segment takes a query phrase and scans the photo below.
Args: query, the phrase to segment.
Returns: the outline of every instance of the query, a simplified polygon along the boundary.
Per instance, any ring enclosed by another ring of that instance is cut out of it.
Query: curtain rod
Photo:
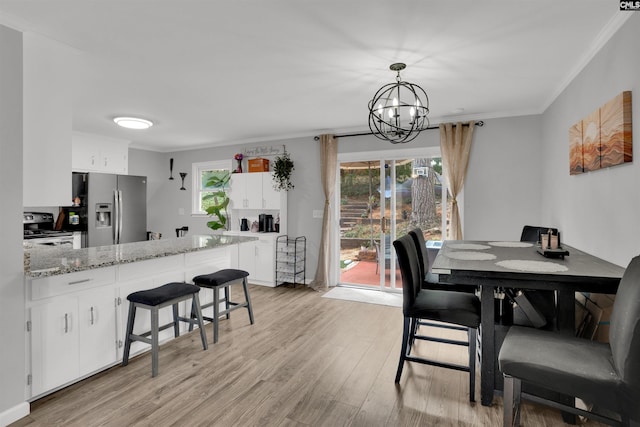
[[[334,135],[334,137],[338,138],[342,138],[359,136],[374,135],[374,133],[372,132],[365,132],[363,133],[344,134],[338,135]],[[475,123],[475,125],[480,127],[484,126],[484,121],[479,121]],[[439,129],[439,126],[431,126],[424,129],[427,130]],[[319,136],[315,136],[313,140],[317,141],[321,138]],[[463,126],[467,126],[470,124],[466,123],[463,123]]]

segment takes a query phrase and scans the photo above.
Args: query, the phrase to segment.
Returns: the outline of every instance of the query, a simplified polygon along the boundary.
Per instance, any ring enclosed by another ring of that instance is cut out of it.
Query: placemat
[[[479,250],[490,249],[490,246],[480,244],[466,243],[453,243],[446,246],[451,249],[466,250]]]
[[[487,260],[492,260],[496,258],[496,256],[492,254],[484,252],[460,251],[453,251],[445,253],[447,257],[458,260],[476,260],[480,261]]]
[[[500,241],[498,242],[488,242],[489,245],[499,247],[511,247],[516,248],[531,247],[534,245],[533,244],[529,242],[507,241]]]
[[[500,261],[495,264],[499,266],[507,269],[530,272],[563,272],[569,270],[566,266],[552,262],[546,261],[518,260],[506,260],[504,261]]]

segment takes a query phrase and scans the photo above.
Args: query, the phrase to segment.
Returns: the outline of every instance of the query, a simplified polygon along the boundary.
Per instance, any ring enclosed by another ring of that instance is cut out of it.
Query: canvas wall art
[[[626,91],[621,93],[569,129],[569,163],[570,174],[573,175],[631,162],[632,158],[632,126],[631,103],[631,91]]]

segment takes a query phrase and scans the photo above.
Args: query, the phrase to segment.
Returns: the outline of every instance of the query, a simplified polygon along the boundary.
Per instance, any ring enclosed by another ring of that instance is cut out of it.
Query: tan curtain
[[[330,254],[333,240],[330,226],[332,210],[330,204],[334,192],[336,177],[338,140],[332,135],[325,135],[320,135],[320,143],[321,177],[325,198],[322,231],[318,261],[315,278],[310,285],[313,289],[319,290],[327,288],[336,284],[329,284],[331,255]]]
[[[467,124],[460,123],[454,124],[450,123],[440,124],[440,144],[444,168],[452,201],[450,226],[447,238],[454,240],[462,240],[463,236],[457,199],[464,185],[470,152],[472,139],[475,123],[473,120]]]

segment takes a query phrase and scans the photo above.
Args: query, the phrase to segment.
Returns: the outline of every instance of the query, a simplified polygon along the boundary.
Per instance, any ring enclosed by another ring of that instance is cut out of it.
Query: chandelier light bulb
[[[379,103],[378,108],[378,116],[381,117],[382,117],[384,111],[381,103],[380,105]]]
[[[397,97],[394,97],[392,103],[392,104],[394,107],[398,107],[399,103]]]
[[[413,107],[411,107],[409,113],[412,118],[415,116],[415,108]]]

